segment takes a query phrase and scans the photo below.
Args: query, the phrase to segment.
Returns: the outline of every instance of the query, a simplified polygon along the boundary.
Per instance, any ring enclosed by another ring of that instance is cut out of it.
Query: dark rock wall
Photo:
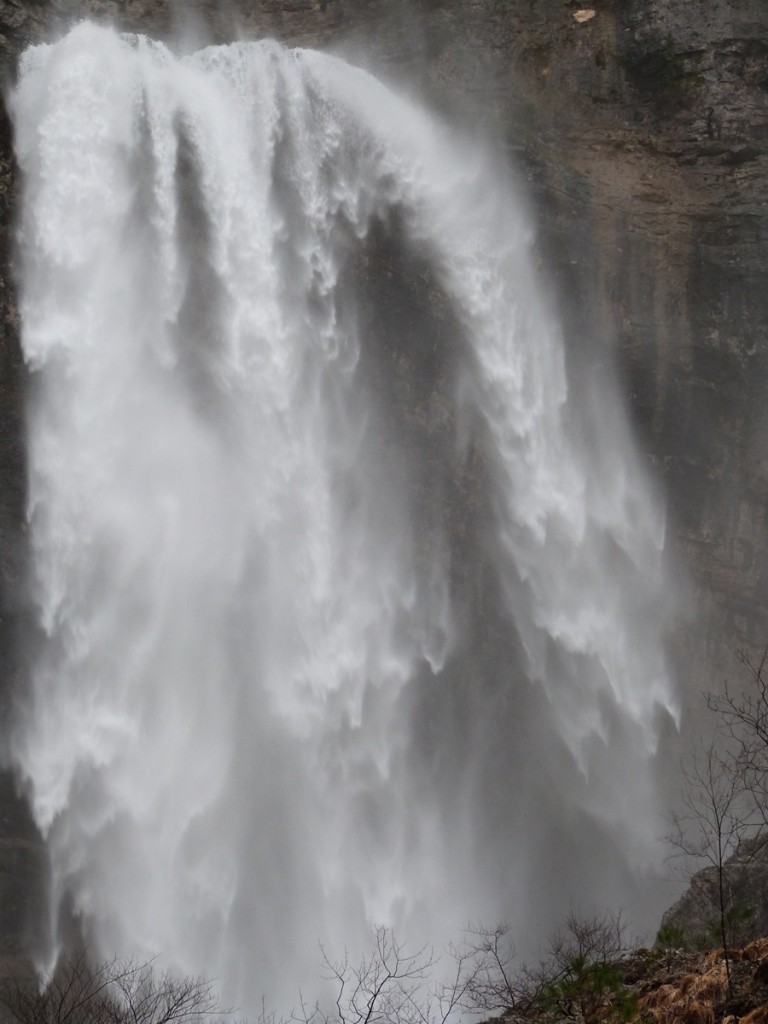
[[[688,575],[690,624],[675,640],[687,692],[719,685],[723,676],[738,673],[732,653],[743,645],[760,650],[768,641],[766,610],[768,447],[765,390],[768,374],[768,291],[764,283],[768,254],[768,7],[759,0],[721,0],[704,5],[692,0],[599,0],[595,4],[542,0],[502,4],[488,0],[463,9],[464,27],[439,55],[436,66],[449,87],[452,65],[460,79],[469,46],[476,46],[479,90],[492,84],[493,118],[526,174],[540,230],[546,273],[553,275],[571,349],[602,345],[607,358],[615,357],[638,436],[667,494],[671,546]],[[582,23],[573,16],[588,8],[596,14]]]
[[[269,34],[301,45],[332,46],[400,80],[477,131],[499,141],[503,156],[513,158],[538,220],[542,266],[562,313],[573,365],[608,366],[619,376],[641,444],[667,495],[671,546],[688,582],[690,616],[672,641],[687,694],[735,676],[734,649],[768,644],[768,534],[764,517],[768,492],[768,288],[768,4],[760,0],[633,0],[348,0],[0,0],[0,61],[11,78],[17,54],[28,42],[51,37],[80,15],[107,19],[125,28],[188,41]],[[13,293],[11,226],[18,189],[6,117],[0,125],[0,562],[5,587],[0,620],[0,705],[5,713],[22,676],[12,656],[13,639],[23,612],[23,371]],[[11,785],[0,785],[0,936],[17,948],[41,890],[27,881],[41,855]]]

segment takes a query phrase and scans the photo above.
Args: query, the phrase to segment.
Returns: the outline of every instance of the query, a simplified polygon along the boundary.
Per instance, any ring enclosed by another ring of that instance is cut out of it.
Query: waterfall
[[[623,903],[658,864],[658,736],[678,711],[663,648],[671,610],[664,567],[664,514],[633,445],[620,400],[599,374],[572,383],[577,343],[565,340],[536,277],[530,221],[503,165],[484,147],[344,60],[267,41],[208,48],[181,59],[160,43],[83,23],[57,43],[27,50],[10,103],[24,190],[19,230],[23,350],[32,377],[28,406],[30,589],[39,627],[12,739],[12,762],[51,852],[50,954],[69,914],[93,949],[107,955],[161,956],[172,969],[212,976],[243,1010],[310,990],[319,960],[317,945],[355,951],[373,923],[440,945],[470,921],[507,919],[530,936],[572,906]]]

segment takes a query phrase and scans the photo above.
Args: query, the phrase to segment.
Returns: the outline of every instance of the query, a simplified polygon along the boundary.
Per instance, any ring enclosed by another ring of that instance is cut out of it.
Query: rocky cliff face
[[[692,948],[721,943],[720,930],[724,923],[729,944],[737,946],[768,934],[768,903],[765,896],[768,891],[768,854],[763,837],[742,843],[738,850],[722,864],[722,893],[719,883],[718,865],[714,864],[704,868],[692,876],[688,888],[664,915],[661,924],[666,933],[675,935]],[[724,912],[721,919],[721,895]]]
[[[338,48],[411,85],[434,103],[497,139],[512,154],[536,211],[543,265],[564,317],[572,362],[577,371],[618,373],[642,444],[667,494],[672,548],[689,581],[691,619],[674,637],[678,663],[695,688],[711,686],[736,671],[730,653],[741,645],[759,649],[768,642],[768,533],[764,519],[768,494],[768,326],[768,6],[760,0],[621,0],[355,0],[189,0],[0,0],[0,57],[9,76],[19,50],[86,14],[160,36],[226,39],[236,30],[248,35],[275,35],[291,43]],[[22,595],[24,474],[22,402],[25,383],[13,294],[11,227],[18,189],[6,117],[0,123],[0,561],[4,582],[0,640],[5,706],[23,680],[11,653],[24,604]],[[19,891],[34,893],[22,880],[37,854],[20,804],[9,794],[0,801],[0,875]],[[0,933],[15,947],[23,936],[25,906],[0,906]]]

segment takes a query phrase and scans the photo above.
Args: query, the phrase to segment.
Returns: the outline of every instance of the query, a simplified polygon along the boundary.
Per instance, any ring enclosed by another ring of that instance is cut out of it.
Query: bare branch
[[[42,989],[25,988],[16,983],[0,991],[0,999],[16,1024],[198,1024],[231,1012],[221,1009],[213,992],[212,983],[201,978],[177,978],[168,972],[156,973],[153,961],[139,962],[115,958],[92,965],[85,951],[75,956],[62,958],[48,982]]]

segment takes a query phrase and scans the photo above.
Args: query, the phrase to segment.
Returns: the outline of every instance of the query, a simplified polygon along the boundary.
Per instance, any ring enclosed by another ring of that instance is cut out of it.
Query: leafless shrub
[[[755,660],[747,651],[740,652],[739,659],[745,669],[749,682],[749,687],[743,691],[734,691],[726,681],[722,694],[708,694],[708,707],[718,715],[730,742],[731,750],[726,767],[730,774],[737,776],[742,789],[749,794],[760,817],[762,826],[768,824],[768,646],[759,660]]]
[[[691,883],[702,906],[710,906],[713,916],[713,936],[722,946],[729,1001],[733,1002],[734,994],[731,973],[731,946],[737,943],[746,908],[738,907],[728,863],[747,839],[753,837],[759,829],[760,821],[751,792],[741,771],[737,770],[716,736],[709,744],[693,754],[683,766],[683,811],[672,816],[672,830],[666,839],[685,861],[690,874],[689,864],[692,860],[695,866],[708,865],[713,871],[692,876]]]
[[[45,987],[38,988],[18,980],[8,982],[0,992],[0,999],[9,1017],[18,1024],[202,1024],[225,1013],[218,1005],[211,982],[198,978],[178,978],[165,971],[157,972],[153,961],[139,962],[115,958],[93,965],[85,952],[72,957],[63,957]]]
[[[509,925],[501,924],[493,928],[473,926],[468,930],[459,951],[471,967],[467,973],[467,982],[462,997],[462,1009],[483,1014],[496,1014],[529,1005],[532,995],[531,987],[524,968],[515,967],[516,950],[509,936]],[[457,959],[458,953],[453,951]]]
[[[487,1016],[496,1014],[521,1021],[538,1020],[551,1016],[561,1019],[578,1019],[586,1022],[629,1019],[637,1007],[623,983],[617,963],[631,947],[621,913],[582,917],[572,912],[566,919],[561,929],[552,937],[541,961],[535,966],[515,963],[515,950],[506,927],[473,929],[468,935],[463,948],[472,969],[465,970],[466,982],[460,1008]]]
[[[453,969],[449,978],[438,983],[430,982],[437,960],[432,950],[425,946],[413,953],[407,952],[405,944],[398,941],[390,929],[378,928],[375,932],[372,952],[353,965],[346,953],[341,959],[334,959],[322,950],[325,979],[333,984],[335,991],[335,1005],[332,1011],[323,1010],[318,1002],[309,1006],[302,998],[298,1011],[293,1011],[292,1020],[297,1024],[444,1024],[459,1010],[466,1009],[469,1004],[466,996],[478,968],[473,951],[452,949],[450,953]]]

